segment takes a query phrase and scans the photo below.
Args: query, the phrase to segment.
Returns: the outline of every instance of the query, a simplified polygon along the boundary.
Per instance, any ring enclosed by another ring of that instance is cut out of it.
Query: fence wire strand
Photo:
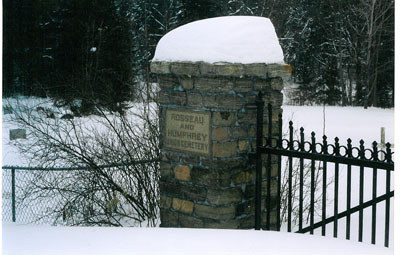
[[[80,177],[85,176],[89,177],[91,169],[87,167],[55,168],[25,167],[13,166],[2,166],[2,222],[16,222],[26,224],[57,225],[74,225],[74,219],[68,215],[74,208],[69,208],[65,209],[68,204],[66,198],[59,189],[52,189],[52,185],[56,186],[58,184],[75,181],[78,175]],[[131,163],[121,163],[98,166],[108,172],[117,179],[117,175],[121,175],[119,179],[124,178],[118,170],[127,166],[138,166],[144,169],[153,163],[152,167],[160,161],[157,159],[150,159],[152,160],[138,161]],[[15,193],[13,197],[13,187],[12,172],[14,172],[14,185]],[[126,184],[136,186],[130,182]],[[60,213],[60,208],[65,211]],[[82,217],[87,217],[87,215],[82,215]],[[88,201],[81,201],[83,203]]]

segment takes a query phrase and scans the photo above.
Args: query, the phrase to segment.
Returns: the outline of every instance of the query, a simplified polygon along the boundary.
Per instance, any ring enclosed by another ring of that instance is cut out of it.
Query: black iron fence
[[[2,216],[4,222],[34,223],[45,224],[68,224],[65,217],[58,218],[54,216],[54,211],[58,204],[62,203],[61,198],[54,197],[54,194],[50,194],[51,184],[63,180],[69,179],[73,180],[72,176],[78,171],[93,171],[95,168],[86,166],[76,167],[58,167],[52,168],[9,166],[2,166]],[[121,167],[137,166],[141,165],[145,170],[151,165],[157,164],[160,159],[150,159],[148,160],[142,160],[126,163],[127,162],[95,166],[96,169],[105,169],[109,171],[117,173]],[[35,192],[34,199],[27,199],[30,192]],[[40,188],[32,189],[32,184],[36,187],[42,186]],[[80,173],[79,176],[85,176]],[[59,190],[63,191],[58,187]]]
[[[393,154],[390,143],[386,143],[386,150],[378,150],[378,144],[374,142],[371,149],[365,148],[365,142],[361,140],[358,147],[353,146],[350,138],[345,145],[340,145],[339,138],[335,137],[334,144],[328,144],[326,135],[322,137],[322,142],[317,142],[315,132],[311,132],[311,141],[305,141],[304,129],[300,128],[299,139],[294,139],[294,133],[293,122],[289,123],[288,139],[282,138],[282,115],[279,116],[279,134],[274,137],[272,133],[272,106],[268,105],[268,134],[263,135],[263,110],[264,104],[260,99],[256,102],[258,107],[257,124],[257,147],[256,156],[257,160],[256,185],[256,230],[261,228],[261,188],[262,154],[267,154],[267,169],[271,169],[271,155],[278,156],[278,184],[278,198],[280,202],[275,210],[271,204],[271,185],[267,185],[266,218],[266,229],[270,229],[271,217],[273,210],[277,211],[274,221],[280,226],[284,225],[281,221],[285,217],[288,232],[307,233],[313,234],[317,229],[323,236],[327,235],[328,225],[333,236],[338,237],[339,226],[345,226],[345,239],[350,239],[354,217],[358,213],[358,241],[364,242],[367,224],[370,231],[371,243],[376,244],[377,228],[377,218],[384,221],[384,246],[389,247],[391,204],[394,193],[391,180],[394,169]],[[333,213],[330,209],[328,194],[333,200]],[[371,217],[369,223],[365,217],[366,209]],[[282,169],[284,156],[286,160],[287,169]],[[271,173],[267,173],[267,182],[271,183]],[[340,172],[346,172],[345,179],[340,177]],[[345,224],[339,224],[340,219],[345,219]],[[341,204],[341,200],[345,200],[345,205]],[[281,176],[285,171],[285,179]],[[366,178],[371,186],[367,186]],[[354,180],[354,174],[359,178]],[[281,212],[284,206],[286,212]],[[297,216],[293,221],[293,214]],[[381,210],[377,212],[378,205]],[[358,193],[358,198],[353,195]],[[295,166],[293,160],[297,160]],[[378,187],[381,192],[378,195]],[[384,208],[380,205],[384,202]],[[345,209],[339,212],[339,208]],[[329,224],[333,222],[333,228]],[[297,225],[295,230],[293,224]],[[383,187],[378,186],[383,183]]]

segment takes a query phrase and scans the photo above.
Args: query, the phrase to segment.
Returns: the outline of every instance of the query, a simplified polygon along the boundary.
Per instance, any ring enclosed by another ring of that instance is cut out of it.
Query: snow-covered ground
[[[244,230],[181,229],[141,228],[59,227],[35,226],[26,226],[8,223],[3,226],[3,255],[73,255],[132,254],[138,254],[142,255],[151,254],[179,254],[192,255],[197,254],[202,255],[206,254],[227,255],[281,254],[311,255],[332,254],[342,255],[393,254],[391,249],[365,244],[337,239],[306,235],[279,232]]]

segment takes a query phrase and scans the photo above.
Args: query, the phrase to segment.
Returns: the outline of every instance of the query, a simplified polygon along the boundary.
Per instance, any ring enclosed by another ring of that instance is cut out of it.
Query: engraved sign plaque
[[[210,112],[172,109],[167,109],[165,117],[165,146],[166,148],[174,151],[185,152],[201,155],[208,156],[210,155]]]

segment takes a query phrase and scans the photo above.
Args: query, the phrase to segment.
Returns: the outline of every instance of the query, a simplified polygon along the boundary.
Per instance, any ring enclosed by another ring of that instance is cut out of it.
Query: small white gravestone
[[[26,139],[26,129],[10,129],[9,136],[10,136],[10,140],[22,139]]]

